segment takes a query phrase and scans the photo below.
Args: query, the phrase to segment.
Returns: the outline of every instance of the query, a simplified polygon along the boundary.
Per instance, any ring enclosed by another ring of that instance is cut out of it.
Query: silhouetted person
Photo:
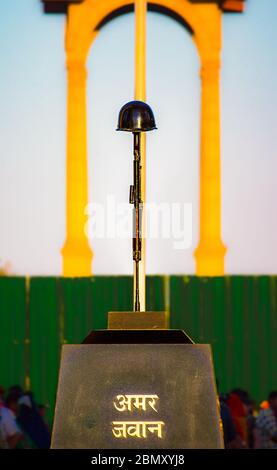
[[[224,442],[225,448],[231,448],[236,439],[236,432],[232,417],[228,408],[226,404],[222,401],[220,401],[220,412],[223,429]]]
[[[0,433],[1,437],[2,447],[11,449],[15,449],[18,445],[24,441],[24,436],[19,427],[17,423],[16,417],[18,413],[18,398],[17,394],[9,393],[6,399],[4,405],[2,402],[0,409]]]
[[[268,399],[269,404],[269,408],[261,410],[258,417],[256,421],[257,427],[259,431],[261,442],[261,448],[268,449],[268,448],[277,449],[277,390],[270,393]]]
[[[37,407],[33,399],[33,396],[31,392],[24,392],[18,400],[19,408],[18,423],[23,430],[30,438],[36,447],[42,449],[46,449],[50,447],[50,433],[48,428],[37,408]]]

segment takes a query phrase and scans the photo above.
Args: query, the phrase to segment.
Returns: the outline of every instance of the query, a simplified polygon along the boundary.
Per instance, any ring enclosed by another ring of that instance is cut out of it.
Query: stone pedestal
[[[52,442],[52,448],[129,449],[161,449],[222,448],[223,446],[210,345],[191,345],[191,339],[180,330],[107,330],[92,332],[82,345],[63,345]]]

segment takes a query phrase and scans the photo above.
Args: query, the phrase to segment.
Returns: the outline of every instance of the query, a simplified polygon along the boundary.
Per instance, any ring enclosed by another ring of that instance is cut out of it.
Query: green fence
[[[148,276],[147,281],[147,306],[149,310],[162,310],[166,308],[169,312],[170,327],[185,329],[195,342],[212,344],[216,374],[222,392],[239,386],[247,389],[258,402],[265,397],[271,389],[277,389],[277,369],[275,363],[277,356],[277,276],[230,276],[214,278],[201,278],[193,276]],[[38,402],[50,404],[49,419],[53,417],[61,345],[65,343],[80,343],[91,329],[107,328],[107,312],[113,310],[130,310],[132,306],[132,278],[128,276],[96,276],[91,278],[74,279],[49,277],[19,278],[0,278],[0,383],[6,387],[16,383],[32,389]]]

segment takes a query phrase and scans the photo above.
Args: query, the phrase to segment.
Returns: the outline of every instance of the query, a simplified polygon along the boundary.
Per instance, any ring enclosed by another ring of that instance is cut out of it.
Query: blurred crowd
[[[219,400],[225,447],[231,449],[277,449],[277,391],[272,391],[264,402],[258,407],[245,390],[235,389],[228,394],[220,395]],[[21,449],[31,448],[45,449],[49,448],[51,435],[49,427],[45,417],[46,406],[36,404],[32,392],[25,391],[18,385],[14,385],[6,391],[0,385],[0,448]]]
[[[31,392],[25,392],[18,384],[10,387],[7,391],[0,385],[0,449],[6,448],[11,449],[46,449],[50,447],[50,431],[45,416],[46,406],[37,404]]]
[[[257,407],[254,401],[252,400],[247,391],[238,388],[233,390],[228,394],[220,396],[220,409],[224,435],[225,448],[236,449],[277,449],[277,391],[273,391],[269,394],[268,398]]]

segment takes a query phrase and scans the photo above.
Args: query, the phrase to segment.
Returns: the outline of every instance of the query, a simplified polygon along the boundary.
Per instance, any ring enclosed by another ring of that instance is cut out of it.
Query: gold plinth
[[[136,312],[133,311],[129,312],[108,312],[108,329],[133,330],[137,330],[154,329],[159,330],[168,328],[166,312],[153,312],[149,311],[143,312]]]

